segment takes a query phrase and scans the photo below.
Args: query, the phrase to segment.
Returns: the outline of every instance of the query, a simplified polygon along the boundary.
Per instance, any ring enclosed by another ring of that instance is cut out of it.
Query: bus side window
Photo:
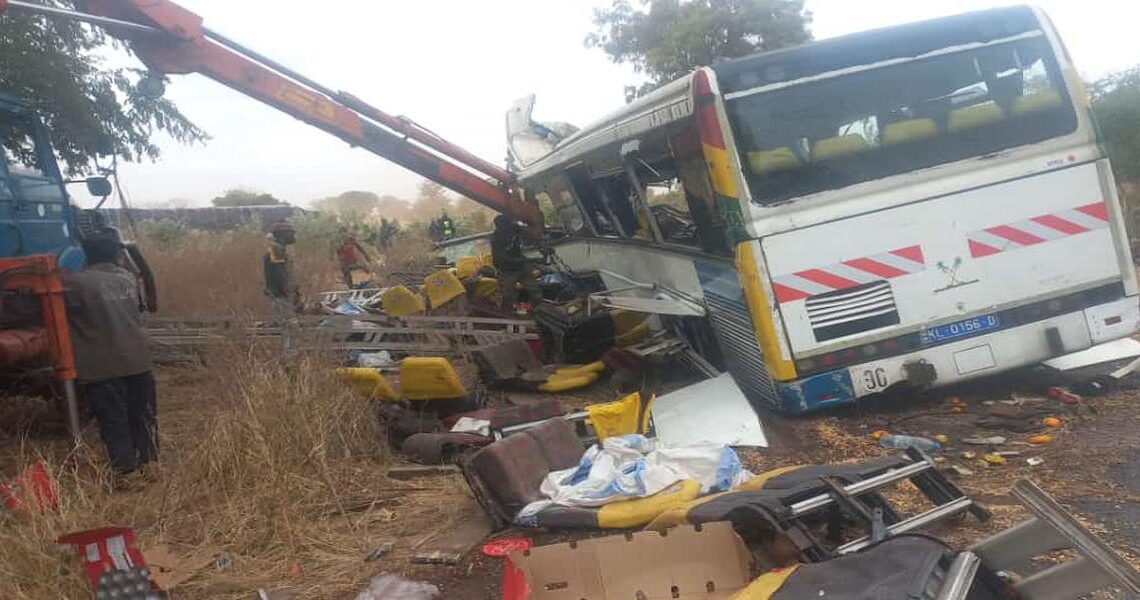
[[[707,164],[703,155],[696,127],[688,127],[671,136],[670,145],[674,158],[680,186],[689,208],[689,212],[696,226],[696,237],[703,251],[724,255],[731,255],[731,248],[728,242],[724,224],[718,212],[715,194],[709,176]]]
[[[584,164],[577,164],[566,169],[565,173],[575,194],[579,200],[595,232],[599,235],[615,237],[619,235],[615,224],[616,218],[604,201],[603,196],[595,181],[590,177]]]

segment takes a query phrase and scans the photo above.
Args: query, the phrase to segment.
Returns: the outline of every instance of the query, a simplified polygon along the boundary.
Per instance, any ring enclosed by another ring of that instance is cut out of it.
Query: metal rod
[[[964,496],[955,500],[909,518],[887,527],[887,538],[916,529],[967,509],[973,503],[968,497]],[[857,551],[869,546],[872,542],[868,535],[843,545],[836,549],[836,553],[841,555]]]
[[[25,2],[20,0],[9,0],[6,5],[12,9],[16,9],[38,14],[54,16],[104,26],[117,27],[137,32],[154,33],[161,33],[160,29],[139,23],[95,15],[64,9]]]
[[[981,560],[978,556],[968,551],[963,551],[956,558],[947,572],[942,585],[938,592],[936,600],[965,600],[971,588]]]
[[[81,427],[78,404],[78,399],[74,379],[67,379],[62,381],[64,390],[67,412],[68,424],[69,430],[73,437],[73,441],[78,445],[81,439]]]
[[[916,462],[911,464],[853,484],[843,488],[848,495],[855,496],[893,482],[910,477],[931,468],[928,462]],[[833,501],[830,494],[825,493],[793,504],[790,508],[793,515],[798,516],[828,505]]]

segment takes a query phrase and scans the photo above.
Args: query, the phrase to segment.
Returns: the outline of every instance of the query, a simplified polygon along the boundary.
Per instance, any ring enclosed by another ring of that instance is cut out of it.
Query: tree
[[[586,47],[600,48],[616,63],[630,63],[636,72],[644,74],[650,80],[640,86],[626,86],[627,101],[688,73],[696,67],[710,65],[721,59],[733,58],[803,43],[811,39],[809,28],[812,14],[804,9],[804,0],[639,0],[643,9],[635,8],[629,0],[615,0],[609,9],[595,9],[594,22],[597,30],[586,37]]]
[[[420,184],[417,198],[414,204],[412,218],[418,221],[426,221],[438,217],[443,210],[453,208],[453,200],[446,188],[435,182],[425,179]]]
[[[156,131],[163,131],[176,141],[190,143],[206,141],[209,136],[189,120],[169,100],[148,98],[139,93],[135,84],[145,72],[138,69],[108,66],[105,57],[109,48],[125,49],[97,28],[64,19],[35,16],[10,10],[0,15],[0,91],[32,103],[37,108],[51,132],[56,151],[68,173],[74,175],[87,171],[94,156],[111,152],[128,161],[158,158],[161,149],[150,140]],[[72,9],[78,3],[71,0],[41,0],[42,5]]]
[[[235,188],[226,191],[223,195],[212,199],[211,202],[214,207],[236,207],[277,205],[285,203],[268,193],[260,193],[245,189]]]
[[[1129,69],[1111,74],[1089,85],[1093,108],[1103,140],[1113,164],[1114,175],[1119,183],[1140,182],[1140,65]]]
[[[374,193],[365,191],[348,191],[338,195],[318,200],[312,202],[313,207],[321,211],[330,213],[340,217],[356,220],[366,217],[380,206],[380,197]]]

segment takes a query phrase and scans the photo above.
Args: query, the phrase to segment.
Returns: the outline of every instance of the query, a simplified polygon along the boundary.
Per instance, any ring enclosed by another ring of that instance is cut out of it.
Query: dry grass
[[[164,316],[206,316],[265,315],[269,313],[269,305],[265,297],[262,258],[268,246],[264,235],[248,229],[218,232],[192,231],[174,244],[159,244],[144,237],[141,241],[144,253],[156,274],[160,311]],[[341,288],[334,252],[336,237],[301,239],[290,250],[295,272],[303,293],[312,300],[319,292]],[[371,267],[381,284],[386,273],[398,271],[420,271],[430,264],[430,243],[424,239],[404,234],[387,254],[368,248],[375,262]]]
[[[60,508],[41,514],[7,514],[0,526],[0,597],[10,599],[79,598],[91,595],[74,555],[59,552],[52,540],[63,533],[112,524],[133,526],[145,545],[163,543],[186,552],[199,548],[214,548],[230,553],[234,565],[223,572],[210,568],[180,589],[182,598],[248,598],[256,588],[293,587],[305,598],[335,598],[363,588],[366,579],[381,567],[362,564],[361,557],[382,541],[408,536],[448,521],[448,507],[463,491],[455,480],[419,481],[413,485],[387,480],[384,438],[370,407],[330,379],[327,365],[308,357],[286,369],[271,351],[233,348],[197,370],[160,371],[160,421],[163,461],[158,480],[136,491],[111,492],[101,445],[93,427],[87,428],[86,445],[71,453],[59,437],[54,444],[10,439],[0,463],[10,473],[42,456],[53,472],[62,495]],[[289,575],[286,568],[296,562],[302,573]]]

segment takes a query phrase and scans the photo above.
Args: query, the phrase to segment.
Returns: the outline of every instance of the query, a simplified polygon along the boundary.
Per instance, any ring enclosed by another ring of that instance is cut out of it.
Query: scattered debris
[[[1051,398],[1060,400],[1066,404],[1079,404],[1083,401],[1082,397],[1070,391],[1060,387],[1051,387],[1048,391],[1048,396]]]
[[[377,560],[391,552],[395,546],[395,541],[387,541],[377,546],[367,553],[363,559],[364,562],[371,562]]]
[[[1129,338],[1123,338],[1097,345],[1082,351],[1057,357],[1044,362],[1046,366],[1059,371],[1069,371],[1081,368],[1140,356],[1140,342]]]
[[[1025,460],[1029,466],[1038,466],[1045,463],[1045,459],[1040,457],[1030,457]]]
[[[474,548],[489,536],[492,531],[491,523],[482,515],[476,514],[471,518],[462,521],[452,529],[442,532],[416,550],[412,558],[412,563],[425,564],[438,564],[453,565],[457,564]]]
[[[432,584],[407,580],[397,575],[391,574],[381,574],[372,579],[368,588],[357,595],[354,600],[433,600],[441,594],[439,588]]]
[[[889,434],[878,438],[879,445],[885,448],[903,449],[916,448],[926,452],[935,452],[941,449],[941,445],[939,442],[923,437],[898,434]]]
[[[1052,442],[1052,436],[1045,434],[1039,434],[1028,437],[1028,442],[1032,444],[1047,444]]]
[[[485,555],[491,557],[506,557],[513,552],[521,552],[529,549],[533,547],[533,539],[522,536],[504,536],[486,542],[481,548],[481,552]]]
[[[987,437],[979,437],[963,438],[960,442],[971,445],[1001,445],[1006,443],[1007,439],[1002,436],[989,436]]]
[[[1007,464],[1007,460],[1004,456],[997,454],[986,454],[981,457],[987,464],[998,466]]]
[[[393,467],[388,470],[386,474],[390,479],[405,480],[422,477],[459,474],[459,468],[453,465],[422,465],[420,466],[405,466]]]
[[[957,465],[952,464],[945,467],[945,471],[954,476],[959,477],[966,477],[971,476],[975,473],[973,471],[967,468]]]
[[[58,496],[55,484],[47,470],[42,460],[37,460],[8,482],[0,484],[0,497],[8,510],[16,511],[27,508],[25,504],[30,501],[33,508],[37,511],[44,511],[55,508],[58,504]]]
[[[195,549],[188,553],[177,553],[165,544],[144,548],[143,553],[150,568],[151,578],[160,589],[171,590],[194,577],[197,573],[216,563],[222,555],[217,548],[209,547]]]

